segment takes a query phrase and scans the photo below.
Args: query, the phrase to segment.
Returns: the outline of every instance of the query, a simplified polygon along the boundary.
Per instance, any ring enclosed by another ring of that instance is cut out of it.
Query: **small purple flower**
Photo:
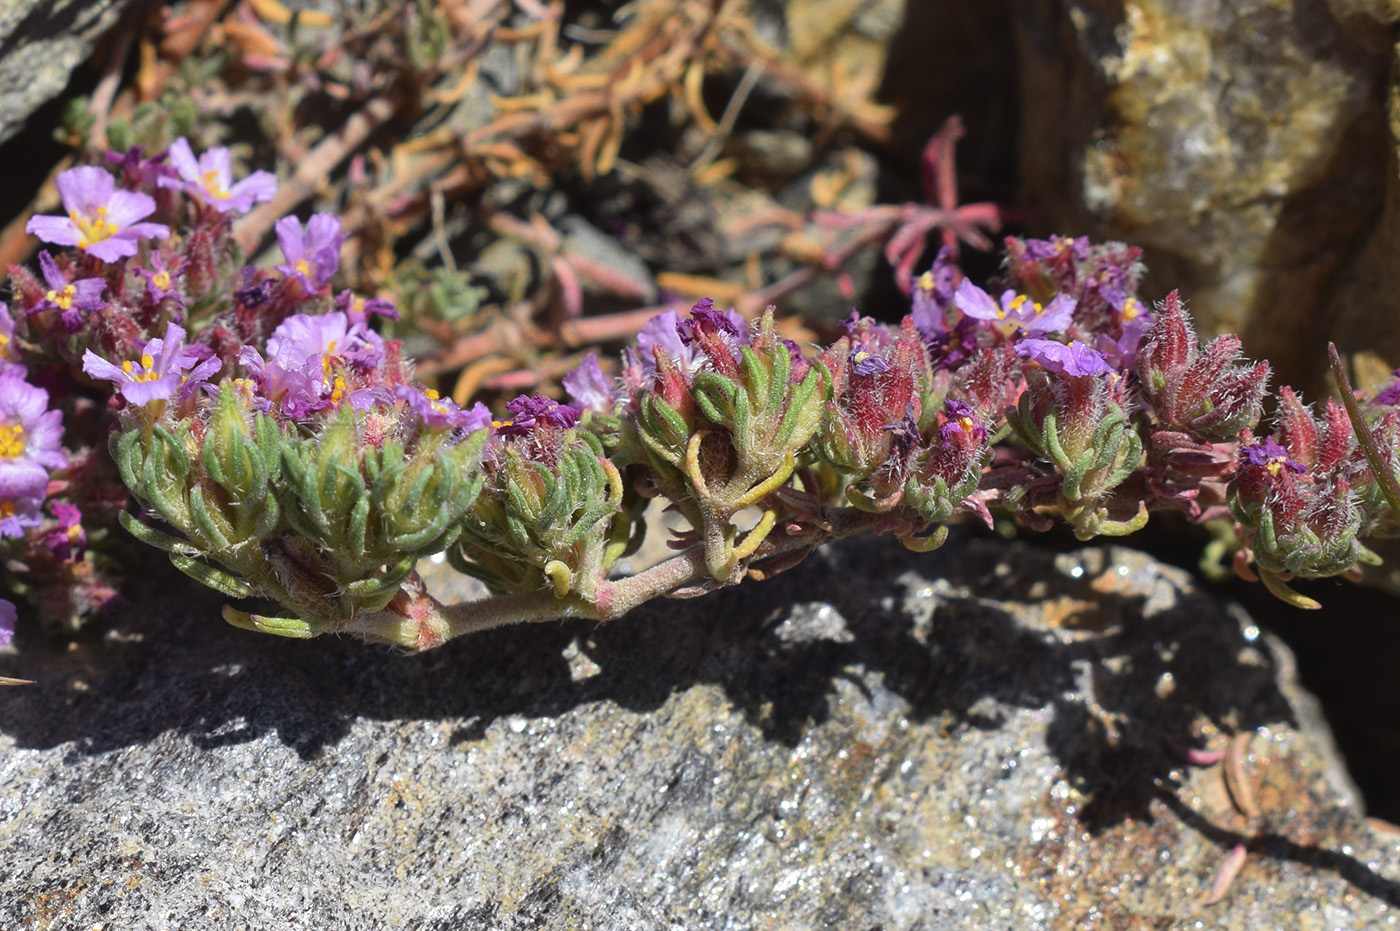
[[[23,536],[26,528],[37,526],[42,523],[41,507],[43,499],[43,490],[36,494],[13,494],[7,489],[5,480],[0,479],[0,538]]]
[[[656,370],[655,350],[660,349],[683,370],[693,369],[696,363],[696,354],[690,345],[682,341],[679,331],[679,314],[672,309],[655,315],[637,334],[638,355],[642,373],[649,376]]]
[[[979,443],[986,439],[987,433],[985,428],[977,419],[970,405],[963,400],[950,398],[945,401],[945,412],[948,419],[940,429],[940,436],[944,443],[950,445],[964,437],[970,437]]]
[[[494,421],[493,425],[499,433],[508,436],[524,436],[541,424],[547,424],[560,429],[568,429],[576,424],[581,413],[579,408],[565,405],[544,396],[536,394],[532,396],[521,395],[506,404],[511,417],[503,421]]]
[[[106,163],[119,169],[119,174],[125,186],[132,188],[147,188],[156,186],[162,178],[170,178],[174,176],[174,171],[166,162],[168,153],[161,153],[149,158],[144,157],[142,146],[135,145],[123,153],[108,150],[104,154]]]
[[[163,224],[138,222],[156,210],[154,198],[143,193],[117,189],[112,175],[100,167],[84,166],[61,172],[55,181],[68,216],[34,216],[26,226],[26,231],[47,242],[79,248],[105,262],[113,262],[136,253],[141,238],[165,239],[171,234]]]
[[[158,182],[161,188],[181,190],[211,206],[221,213],[234,212],[247,213],[255,203],[270,201],[276,192],[277,185],[275,177],[266,171],[257,171],[236,183],[232,183],[230,153],[227,148],[219,147],[212,148],[200,155],[197,161],[187,140],[182,136],[171,143],[168,155],[181,180],[161,177]]]
[[[179,389],[191,390],[200,383],[206,381],[221,368],[220,360],[207,354],[207,347],[183,346],[185,330],[172,322],[167,324],[164,338],[156,338],[146,342],[139,361],[126,360],[119,367],[87,350],[83,358],[83,371],[94,379],[110,381],[117,385],[117,392],[129,403],[139,406],[158,400],[168,399]]]
[[[930,269],[914,280],[912,289],[912,303],[911,312],[915,325],[926,341],[947,332],[951,326],[948,313],[954,302],[954,296],[961,271],[956,262],[952,246],[944,245],[939,251]]]
[[[1391,372],[1391,378],[1396,380],[1386,388],[1377,393],[1373,400],[1373,404],[1384,406],[1394,406],[1400,403],[1400,370]]]
[[[578,366],[563,377],[562,384],[577,407],[605,414],[613,414],[619,399],[614,382],[602,370],[596,353],[590,352]]]
[[[1109,373],[1112,369],[1102,354],[1078,341],[1073,341],[1067,345],[1053,340],[1035,339],[1025,339],[1016,345],[1017,355],[1035,361],[1046,369],[1063,375],[1076,376],[1095,376]]]
[[[691,308],[691,318],[684,320],[679,320],[676,325],[677,333],[681,341],[687,345],[693,344],[698,332],[722,334],[730,344],[743,345],[749,343],[750,337],[747,322],[734,309],[724,312],[714,311],[712,298],[702,298]]]
[[[307,223],[304,232],[301,223],[293,216],[284,217],[275,224],[275,231],[287,264],[276,266],[285,276],[298,278],[309,290],[321,290],[338,271],[340,247],[344,239],[339,218],[327,213],[319,213],[312,216]]]
[[[920,443],[922,439],[914,413],[913,405],[910,403],[906,405],[904,416],[893,422],[881,426],[880,431],[891,433],[891,459],[900,459]]]
[[[12,603],[4,599],[0,599],[0,646],[6,646],[12,641],[17,620],[17,609]]]
[[[102,309],[107,304],[100,298],[107,284],[103,278],[87,278],[70,282],[48,251],[44,250],[39,253],[39,262],[42,273],[50,289],[46,294],[42,303],[34,309],[46,308],[59,310],[63,328],[69,332],[75,332],[82,327],[83,313]]]
[[[1074,238],[1058,235],[1053,235],[1047,240],[1028,239],[1024,241],[1026,257],[1035,260],[1049,260],[1067,252],[1076,262],[1086,262],[1089,257],[1090,241],[1088,236]]]
[[[1287,449],[1270,438],[1266,439],[1241,449],[1242,459],[1250,465],[1263,468],[1276,477],[1285,469],[1295,473],[1302,473],[1306,471],[1305,467],[1289,458]]]
[[[58,520],[58,527],[44,535],[44,542],[58,561],[66,562],[81,554],[86,544],[86,535],[81,523],[82,513],[78,507],[67,502],[55,500],[51,505],[54,517]]]
[[[1071,295],[1060,293],[1047,305],[1043,306],[1012,290],[1005,290],[998,301],[994,301],[988,293],[965,279],[958,287],[955,293],[956,306],[967,316],[992,323],[1008,335],[1022,329],[1032,335],[1066,330],[1071,324],[1076,301]]]
[[[19,355],[14,333],[16,326],[6,303],[0,301],[0,375],[23,367],[23,363]]]
[[[61,449],[62,431],[61,412],[47,409],[49,397],[46,391],[28,384],[21,369],[11,369],[0,376],[0,536],[20,535],[23,527],[39,523],[39,507],[46,493],[50,470],[64,467],[68,461]]]
[[[375,298],[367,299],[355,294],[348,288],[336,295],[335,302],[336,309],[344,313],[353,325],[367,325],[369,316],[373,314],[392,320],[400,320],[400,314],[393,302],[387,299]]]
[[[186,307],[184,297],[175,286],[175,278],[183,271],[185,263],[178,259],[173,266],[158,252],[153,252],[151,259],[152,269],[138,268],[135,272],[146,281],[146,295],[152,303],[157,303],[169,296],[182,308]]]
[[[888,372],[891,366],[889,361],[881,356],[875,354],[867,347],[863,345],[857,345],[850,351],[850,363],[855,374],[862,376],[869,376],[881,374]]]
[[[345,313],[334,312],[317,316],[301,314],[290,316],[277,327],[267,341],[268,359],[264,360],[254,347],[245,346],[238,359],[248,370],[262,393],[267,410],[276,402],[285,416],[300,419],[315,411],[335,407],[346,400],[357,409],[364,409],[377,401],[392,402],[392,397],[375,388],[349,390],[343,372],[349,367],[369,372],[383,360],[383,340],[360,324],[351,325]]]
[[[463,410],[449,399],[443,399],[438,392],[430,388],[421,390],[405,385],[398,385],[395,391],[395,397],[408,403],[410,409],[421,418],[427,428],[435,430],[460,430],[467,433],[490,427],[492,418],[488,409],[479,402],[470,410]]]

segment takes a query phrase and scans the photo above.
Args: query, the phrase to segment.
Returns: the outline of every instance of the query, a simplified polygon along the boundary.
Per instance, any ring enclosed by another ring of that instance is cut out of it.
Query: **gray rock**
[[[13,136],[36,109],[59,94],[68,84],[72,71],[91,54],[97,42],[118,20],[130,0],[0,0],[0,143]]]
[[[1252,0],[1243,3],[1218,0],[1015,0],[1013,6],[1022,75],[1021,142],[1024,197],[1041,224],[1058,232],[1124,239],[1146,247],[1153,295],[1178,286],[1208,330],[1241,332],[1252,355],[1271,359],[1282,380],[1315,393],[1325,361],[1325,340],[1337,332],[1333,291],[1366,241],[1383,207],[1393,144],[1386,130],[1386,92],[1392,76],[1389,4],[1346,0]],[[1369,334],[1391,318],[1377,316],[1379,300],[1371,298]]]
[[[1125,549],[1092,548],[1057,557],[1027,547],[956,538],[939,553],[916,557],[878,539],[830,548],[774,582],[645,608],[610,626],[564,623],[497,631],[411,659],[353,642],[281,642],[222,626],[213,602],[153,579],[145,599],[103,639],[61,650],[30,639],[0,661],[0,672],[39,680],[0,699],[0,926],[7,928],[872,928],[903,929],[1167,926],[1178,917],[1204,928],[1361,928],[1393,921],[1400,902],[1400,840],[1365,823],[1323,727],[1294,681],[1290,655],[1237,612],[1196,590],[1188,576]],[[1188,768],[1166,750],[1164,740],[1210,748],[1257,729],[1242,767],[1263,815],[1251,822],[1233,808],[1219,768]],[[1229,849],[1248,838],[1250,856],[1222,904],[1197,907]]]

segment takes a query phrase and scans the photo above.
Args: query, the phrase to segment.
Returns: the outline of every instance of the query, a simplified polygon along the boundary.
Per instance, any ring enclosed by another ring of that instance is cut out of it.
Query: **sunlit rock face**
[[[1037,225],[1062,232],[1128,239],[1146,247],[1153,293],[1179,286],[1208,330],[1241,332],[1252,355],[1273,360],[1282,379],[1313,390],[1323,366],[1325,341],[1342,333],[1342,310],[1374,339],[1379,328],[1393,333],[1393,304],[1381,294],[1358,291],[1339,299],[1346,281],[1369,274],[1377,251],[1393,256],[1394,227],[1386,191],[1394,171],[1394,138],[1387,128],[1387,94],[1392,54],[1387,31],[1396,11],[1382,3],[1187,0],[1019,0],[1012,5],[1021,71],[1021,172],[1024,197]],[[1385,340],[1391,365],[1400,364],[1400,335]]]

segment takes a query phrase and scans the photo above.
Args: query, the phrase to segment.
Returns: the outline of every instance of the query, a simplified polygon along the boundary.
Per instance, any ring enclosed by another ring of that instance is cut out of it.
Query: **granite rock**
[[[38,107],[57,96],[67,85],[74,69],[90,56],[99,39],[116,23],[124,10],[131,5],[130,0],[3,0],[0,4],[0,143],[13,136]]]
[[[1013,5],[1021,70],[1021,173],[1025,200],[1040,224],[1059,232],[1123,239],[1144,246],[1152,274],[1147,291],[1156,295],[1178,286],[1207,330],[1240,332],[1251,355],[1270,358],[1282,380],[1314,393],[1320,384],[1326,339],[1336,336],[1339,308],[1334,296],[1381,214],[1395,143],[1386,130],[1386,92],[1391,80],[1393,4],[1376,0],[1249,0],[1019,0]],[[1393,309],[1373,294],[1352,312],[1365,315],[1368,334],[1390,326]]]
[[[0,694],[0,926],[7,928],[620,928],[1088,928],[1136,926],[1358,928],[1394,923],[1400,902],[1400,838],[1365,820],[1311,700],[1295,683],[1290,654],[1233,607],[1216,602],[1183,574],[1126,549],[1098,547],[1057,555],[1021,545],[957,537],[938,553],[916,557],[881,539],[830,547],[779,579],[690,601],[653,604],[614,624],[561,623],[492,632],[413,658],[350,641],[279,641],[222,626],[213,601],[154,578],[134,609],[102,636],[59,648],[21,630],[19,652],[0,657],[0,674],[29,676],[38,684]],[[1261,813],[1248,820],[1232,804],[1220,767],[1187,767],[1167,744],[1219,749],[1232,733],[1254,735],[1239,767]],[[1244,841],[1250,853],[1223,902],[1199,905],[1229,850]]]

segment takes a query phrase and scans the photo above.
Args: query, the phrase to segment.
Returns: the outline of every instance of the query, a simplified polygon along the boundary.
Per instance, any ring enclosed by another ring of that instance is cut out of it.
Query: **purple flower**
[[[750,339],[747,321],[732,309],[722,313],[713,309],[713,299],[703,298],[693,305],[690,319],[677,321],[676,328],[680,340],[688,346],[694,342],[698,333],[722,334],[728,343],[741,345],[748,343]]]
[[[1242,459],[1250,465],[1264,468],[1275,477],[1284,469],[1297,473],[1302,473],[1306,471],[1304,466],[1290,459],[1286,449],[1270,437],[1252,445],[1241,448]]]
[[[108,150],[103,155],[107,164],[117,167],[125,186],[133,188],[145,188],[154,186],[159,183],[160,179],[173,177],[174,171],[166,162],[168,153],[161,153],[149,158],[144,158],[142,146],[135,145],[123,153]]]
[[[1005,290],[998,301],[994,301],[988,293],[965,279],[958,287],[955,293],[956,306],[967,316],[992,323],[1008,335],[1022,329],[1032,335],[1066,330],[1072,321],[1076,300],[1068,294],[1060,293],[1047,305],[1043,306],[1012,290]]]
[[[277,187],[275,177],[266,171],[256,171],[236,184],[232,184],[230,153],[227,148],[217,147],[207,150],[196,160],[188,141],[182,136],[170,145],[168,152],[172,164],[182,180],[162,176],[158,181],[161,188],[182,190],[223,213],[233,211],[246,214],[254,203],[271,201]]]
[[[22,363],[14,337],[15,325],[6,303],[0,301],[0,375],[22,367]]]
[[[58,526],[44,536],[44,542],[57,560],[64,562],[69,561],[82,552],[86,543],[86,535],[81,523],[82,512],[78,507],[67,502],[55,500],[51,505],[54,516],[58,522]]]
[[[0,599],[0,646],[7,646],[12,640],[17,619],[17,609],[12,603],[4,599]]]
[[[930,269],[913,281],[911,312],[915,325],[927,341],[949,330],[948,310],[953,306],[956,283],[962,274],[956,263],[952,246],[944,245],[939,251]]]
[[[287,264],[276,266],[285,276],[298,278],[310,290],[319,290],[325,286],[338,270],[340,246],[344,238],[339,218],[327,213],[317,213],[308,220],[304,233],[300,221],[291,215],[276,222],[275,231]]]
[[[137,362],[126,360],[119,367],[87,350],[83,358],[83,371],[95,379],[110,381],[117,385],[117,391],[127,402],[139,406],[158,400],[168,399],[178,389],[188,385],[186,391],[207,380],[221,368],[220,360],[207,354],[207,347],[183,346],[185,330],[172,322],[167,324],[164,338],[152,339],[146,343]]]
[[[169,296],[175,300],[181,308],[185,307],[184,297],[174,285],[174,280],[183,270],[185,264],[181,259],[172,267],[160,253],[156,252],[151,255],[152,269],[137,268],[136,273],[146,281],[146,295],[152,303],[157,303]]]
[[[987,432],[984,426],[979,423],[972,408],[963,399],[945,399],[945,412],[948,419],[940,429],[940,436],[945,444],[951,445],[963,437],[970,437],[979,443],[986,439]]]
[[[1035,339],[1024,339],[1016,347],[1017,355],[1035,361],[1046,369],[1063,375],[1076,376],[1091,376],[1105,374],[1113,370],[1102,354],[1080,342],[1074,340],[1068,345],[1053,340]]]
[[[596,353],[590,352],[578,366],[563,377],[562,384],[577,407],[605,414],[613,413],[619,400],[614,382],[602,370]]]
[[[267,361],[251,346],[244,347],[238,359],[249,371],[262,393],[266,409],[278,403],[283,414],[292,418],[302,418],[313,412],[337,406],[347,400],[357,409],[365,409],[376,401],[393,401],[380,389],[368,388],[350,391],[343,374],[349,366],[368,372],[383,360],[384,347],[380,338],[361,324],[351,325],[345,313],[334,312],[316,316],[301,314],[290,316],[277,327],[267,341]]]
[[[1028,239],[1024,241],[1026,257],[1035,260],[1046,260],[1055,258],[1067,252],[1076,262],[1086,262],[1089,257],[1090,241],[1088,236],[1074,238],[1058,235],[1053,235],[1047,240]]]
[[[520,396],[507,403],[507,409],[511,416],[508,420],[492,422],[500,434],[508,436],[521,436],[527,434],[542,423],[561,429],[568,429],[576,424],[581,413],[579,408],[565,405],[544,396],[536,394],[532,396]]]
[[[139,240],[144,238],[164,239],[171,233],[163,224],[138,222],[156,210],[155,200],[144,193],[116,189],[113,177],[101,167],[83,166],[59,173],[55,182],[68,216],[34,216],[26,226],[26,231],[45,241],[66,246],[75,246],[105,262],[114,262],[121,258],[137,254]]]
[[[421,418],[427,428],[435,430],[462,430],[465,434],[490,427],[492,418],[488,409],[480,403],[470,410],[463,410],[450,400],[441,398],[438,392],[430,388],[421,390],[405,385],[399,385],[395,390],[395,397],[408,403],[410,409]]]
[[[669,310],[656,315],[638,332],[637,339],[641,369],[646,376],[655,372],[655,350],[660,349],[683,370],[692,370],[697,363],[696,354],[690,345],[682,340],[679,329],[680,320],[677,311]]]
[[[106,304],[100,298],[107,284],[103,278],[87,278],[70,282],[48,251],[44,250],[39,253],[39,262],[42,273],[50,289],[46,294],[43,301],[36,309],[45,307],[58,310],[64,328],[70,332],[76,332],[82,325],[83,313],[102,309]]]
[[[351,289],[345,289],[336,296],[335,301],[336,309],[346,314],[349,321],[355,325],[367,325],[369,315],[374,314],[392,320],[400,320],[400,315],[394,303],[389,300],[378,298],[367,299],[352,293]]]
[[[67,460],[60,447],[62,438],[61,412],[47,409],[49,397],[47,392],[31,385],[24,379],[22,370],[12,369],[0,376],[0,536],[20,535],[24,526],[33,526],[39,522],[39,507],[45,495],[49,480],[49,470],[65,467]]]

